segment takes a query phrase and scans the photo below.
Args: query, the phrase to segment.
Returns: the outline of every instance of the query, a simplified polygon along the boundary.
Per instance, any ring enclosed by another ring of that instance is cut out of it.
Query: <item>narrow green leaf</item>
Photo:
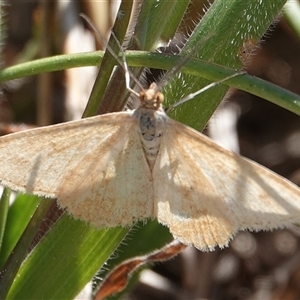
[[[299,39],[300,39],[300,5],[299,1],[289,0],[286,4],[283,10],[283,15],[290,27]]]
[[[10,190],[9,190],[5,188],[3,191],[0,201],[0,259],[1,259],[1,255],[2,249],[3,239],[6,226],[6,223],[9,206]],[[0,261],[0,268],[1,266],[1,260]]]
[[[0,273],[0,299],[6,299],[7,294],[18,273],[20,267],[27,256],[29,247],[34,237],[38,231],[42,218],[48,210],[51,204],[51,200],[45,200],[40,203],[35,213],[35,218],[31,218],[24,232],[18,241],[11,254]]]
[[[148,1],[143,1],[141,11],[139,15],[135,29],[134,42],[138,45],[138,49],[143,50],[149,50],[151,51],[156,50],[160,43],[163,42],[166,44],[172,39],[177,29],[189,3],[190,2],[186,0],[182,1],[161,1],[152,0]]]
[[[239,54],[244,42],[250,39],[258,42],[262,36],[270,25],[275,19],[286,2],[285,0],[264,1],[258,0],[247,1],[235,0],[216,0],[212,5],[203,18],[187,42],[182,54],[191,54],[196,57],[215,63],[233,68],[239,70],[242,65]],[[184,104],[177,109],[172,116],[184,123],[197,129],[202,130],[228,89],[223,86],[212,89],[202,95],[197,96],[194,100]],[[190,93],[198,90],[210,82],[201,79],[197,80],[189,75],[183,75],[172,81],[171,85],[164,89],[164,93],[166,97],[174,102],[186,95]],[[200,50],[195,52],[195,48]]]
[[[18,194],[9,208],[6,222],[6,226],[3,238],[3,243],[2,248],[0,254],[0,269],[8,257],[17,243],[29,222],[37,207],[40,201],[40,199],[36,196],[22,194]]]
[[[52,229],[35,248],[23,264],[8,295],[7,299],[71,299],[75,297],[105,262],[127,233],[128,229],[124,228],[119,228],[103,230],[97,230],[80,221],[74,220],[65,214],[55,225]]]

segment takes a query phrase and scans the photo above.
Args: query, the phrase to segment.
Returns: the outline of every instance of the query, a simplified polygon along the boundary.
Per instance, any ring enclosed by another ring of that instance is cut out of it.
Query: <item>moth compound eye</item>
[[[162,104],[164,100],[164,97],[162,93],[158,92],[157,95],[157,102],[158,104]]]
[[[144,101],[145,97],[145,95],[146,95],[144,91],[141,91],[139,97],[141,101]]]

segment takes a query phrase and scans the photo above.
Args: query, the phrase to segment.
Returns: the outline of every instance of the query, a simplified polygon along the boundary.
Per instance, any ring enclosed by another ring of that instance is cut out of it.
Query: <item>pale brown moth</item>
[[[73,217],[86,221],[98,228],[103,227],[128,226],[139,220],[156,218],[161,223],[169,227],[171,233],[184,244],[193,245],[201,250],[212,250],[216,246],[224,247],[238,230],[268,230],[289,225],[300,220],[300,189],[289,181],[254,162],[224,149],[197,131],[169,118],[162,108],[163,96],[154,83],[148,88],[139,94],[141,105],[137,110],[113,113],[7,135],[0,138],[0,176],[1,184],[16,191],[55,198],[61,207],[66,209]]]
[[[117,112],[51,126],[34,129],[8,135],[0,138],[0,183],[13,190],[57,199],[59,205],[64,208],[74,217],[88,222],[98,228],[104,227],[129,226],[137,221],[155,218],[161,223],[169,227],[171,233],[184,244],[192,245],[201,250],[212,250],[216,246],[224,247],[238,230],[267,230],[289,225],[300,220],[300,189],[289,181],[254,162],[244,158],[219,146],[204,135],[187,126],[169,118],[164,111],[162,104],[164,97],[155,83],[139,94],[129,87],[130,77],[124,53],[120,44],[116,39],[123,56],[123,63],[107,45],[109,51],[124,68],[127,89],[140,99],[140,107],[133,111]],[[200,93],[217,84],[213,83],[177,102],[171,108],[191,99]],[[187,58],[170,71],[171,75],[178,71]],[[241,73],[237,73],[218,82],[219,83]]]

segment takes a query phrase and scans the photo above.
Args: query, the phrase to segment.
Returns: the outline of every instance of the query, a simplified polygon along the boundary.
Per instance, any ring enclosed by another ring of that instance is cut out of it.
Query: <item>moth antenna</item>
[[[130,76],[134,81],[142,90],[144,89],[140,84],[133,74],[130,71],[127,64],[126,59],[125,53],[123,50],[122,46],[113,31],[111,31],[111,34],[115,40],[117,44],[122,55],[122,61],[119,57],[109,45],[110,44],[106,43],[106,48],[118,63],[124,70],[125,74],[125,79],[126,89],[131,93],[138,97],[139,97],[139,94],[130,87]],[[97,33],[96,37],[101,43],[104,39],[100,32],[93,23],[91,19],[89,17],[82,13],[80,13],[80,17],[82,17],[88,24],[93,30],[96,34]]]
[[[144,89],[137,79],[129,69],[128,66],[126,59],[125,53],[119,41],[113,31],[111,31],[111,34],[114,38],[116,42],[119,47],[121,54],[122,54],[123,64],[120,65],[124,68],[125,74],[125,81],[127,90],[139,97],[139,93],[138,93],[132,89],[131,90],[130,83],[130,78],[142,89],[140,90],[144,90]],[[119,61],[119,56],[118,59]]]
[[[190,94],[185,97],[184,97],[175,103],[171,105],[167,108],[165,110],[166,113],[169,112],[176,107],[192,99],[198,95],[228,80],[232,78],[246,74],[246,72],[244,71],[240,71],[226,77],[218,81],[212,83],[195,92]]]

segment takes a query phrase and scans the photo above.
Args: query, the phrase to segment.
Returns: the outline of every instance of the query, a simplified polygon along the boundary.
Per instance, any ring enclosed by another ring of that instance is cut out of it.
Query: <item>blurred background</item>
[[[174,259],[167,262],[157,264],[140,272],[138,283],[123,299],[133,299],[264,299],[300,299],[300,230],[297,226],[272,232],[242,232],[237,235],[228,248],[204,254],[190,246]],[[100,50],[104,47],[94,39],[94,33],[89,30],[79,13],[85,13],[91,18],[103,37],[108,38],[120,1],[102,1],[8,1],[4,9],[4,17],[6,29],[2,68],[22,62],[58,54]],[[244,92],[231,89],[227,94],[226,98],[211,120],[205,132],[224,146],[254,160],[300,185],[300,124],[299,117],[271,103]],[[12,80],[2,85],[3,91],[0,100],[0,131],[4,134],[33,126],[46,125],[80,118],[90,93],[97,70],[94,66]],[[300,95],[300,37],[291,25],[288,13],[283,13],[274,22],[257,46],[249,39],[241,53],[245,69],[251,74],[269,81]],[[192,31],[194,20],[198,19],[209,5],[206,1],[192,1],[180,28],[179,35],[185,36]],[[295,4],[300,6],[299,2],[295,0]]]

